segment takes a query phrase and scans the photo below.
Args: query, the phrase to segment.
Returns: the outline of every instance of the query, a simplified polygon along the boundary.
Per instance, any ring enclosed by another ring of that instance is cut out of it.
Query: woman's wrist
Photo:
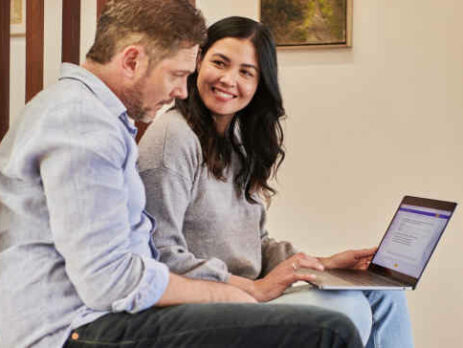
[[[237,276],[231,274],[228,279],[228,284],[232,285],[241,289],[245,291],[251,295],[254,296],[255,290],[254,282],[251,280],[243,277]]]
[[[239,276],[231,275],[228,279],[228,284],[232,285],[239,288],[254,297],[257,301],[261,302],[265,301],[266,295],[265,297],[265,292],[263,289],[265,284],[263,279],[255,280],[255,281]]]
[[[268,295],[268,291],[266,291],[266,282],[265,278],[261,278],[263,279],[258,279],[252,282],[253,284],[253,293],[254,291],[253,297],[259,302],[265,302],[271,299]]]
[[[333,267],[331,257],[317,257],[317,258],[324,267],[326,269],[332,269]]]

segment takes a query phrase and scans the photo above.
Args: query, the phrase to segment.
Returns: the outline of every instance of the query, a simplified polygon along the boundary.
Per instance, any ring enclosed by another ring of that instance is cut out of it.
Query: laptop
[[[309,269],[301,269],[297,271],[318,275],[316,279],[308,282],[320,289],[329,290],[414,290],[458,203],[408,196],[404,196],[389,226],[386,231],[378,248],[367,270],[350,270],[340,269],[321,271]]]

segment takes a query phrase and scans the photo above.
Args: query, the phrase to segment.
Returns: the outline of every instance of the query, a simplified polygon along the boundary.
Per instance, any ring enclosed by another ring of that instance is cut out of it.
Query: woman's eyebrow
[[[241,64],[241,66],[247,68],[251,68],[257,71],[258,73],[259,71],[258,67],[252,64]]]
[[[219,57],[228,63],[230,62],[230,58],[229,58],[225,55],[221,53],[215,53],[211,56],[213,57],[215,56]],[[241,66],[247,68],[252,68],[256,70],[257,72],[259,71],[258,67],[252,64],[248,64],[244,63],[239,66]]]
[[[226,56],[223,54],[219,53],[215,53],[211,56],[217,56],[228,62],[230,62],[230,59]]]

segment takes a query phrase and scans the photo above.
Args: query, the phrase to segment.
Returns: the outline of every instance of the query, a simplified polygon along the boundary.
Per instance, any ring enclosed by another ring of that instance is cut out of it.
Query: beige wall
[[[463,22],[458,18],[463,11],[463,1],[447,0],[444,4],[426,0],[355,0],[354,5],[353,49],[338,49],[279,51],[280,79],[288,116],[285,123],[287,158],[279,174],[279,192],[270,209],[268,226],[272,236],[293,241],[299,248],[315,255],[325,255],[344,249],[375,245],[383,233],[402,195],[409,194],[457,201],[463,204],[463,137],[459,136],[463,129]],[[456,347],[461,343],[460,325],[463,320],[462,263],[461,259],[463,219],[460,207],[448,228],[417,290],[408,294],[417,348]],[[243,15],[257,18],[258,0],[196,0],[210,22],[229,15]],[[22,54],[24,44],[16,38],[12,45],[12,116],[21,106],[21,80],[23,71],[15,65],[24,61]],[[92,40],[95,14],[94,0],[84,0],[83,53]],[[55,47],[48,52],[46,83],[56,80],[60,54]],[[58,46],[57,34],[48,29],[47,47]],[[60,0],[46,0],[46,14],[57,10]],[[53,27],[55,19],[48,17],[47,27]]]
[[[355,0],[354,5],[353,49],[339,49],[279,51],[280,79],[288,118],[285,125],[287,158],[279,174],[279,194],[269,210],[269,231],[276,237],[293,241],[298,247],[314,255],[325,255],[345,249],[375,245],[383,233],[402,195],[407,194],[453,200],[463,203],[463,81],[463,22],[457,17],[463,10],[463,1],[449,0],[444,3],[418,0]],[[463,220],[459,207],[427,269],[417,290],[408,294],[417,348],[454,347],[461,345],[462,336],[460,327],[463,320],[463,268],[461,259]],[[199,4],[208,18],[218,19],[232,13],[257,18],[257,1],[230,1],[200,0]]]

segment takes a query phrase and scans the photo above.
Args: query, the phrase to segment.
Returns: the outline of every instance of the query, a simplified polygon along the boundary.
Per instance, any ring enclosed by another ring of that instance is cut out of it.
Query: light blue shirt
[[[101,80],[83,68],[64,63],[59,82],[36,96],[25,108],[0,145],[0,347],[16,348],[29,346],[50,348],[62,346],[72,330],[111,312],[138,312],[155,304],[166,290],[169,277],[168,268],[156,260],[158,256],[151,237],[156,222],[144,212],[145,194],[143,185],[136,168],[137,147],[133,137],[137,130],[130,124],[124,105]]]

